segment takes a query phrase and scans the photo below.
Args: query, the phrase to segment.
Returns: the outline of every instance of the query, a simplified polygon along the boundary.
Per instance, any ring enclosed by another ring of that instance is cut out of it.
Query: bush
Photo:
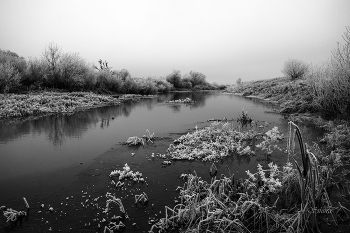
[[[115,88],[115,78],[111,72],[107,70],[100,70],[96,72],[95,73],[95,81],[96,79],[95,88],[98,90],[103,92],[104,91],[110,90]]]
[[[7,93],[12,89],[13,89],[19,85],[21,77],[20,73],[8,62],[4,63],[0,63],[0,93]]]
[[[140,95],[141,94],[155,94],[157,93],[157,89],[155,80],[152,78],[150,77],[146,79],[142,79],[143,81],[141,87]]]
[[[175,70],[165,78],[161,77],[136,78],[132,78],[128,70],[124,69],[120,70],[112,70],[107,61],[98,60],[99,66],[88,65],[85,60],[80,57],[78,53],[64,53],[60,47],[53,43],[49,43],[43,52],[41,58],[30,59],[27,63],[23,57],[19,57],[15,52],[0,50],[0,59],[1,69],[4,70],[1,75],[1,92],[9,92],[11,88],[13,91],[26,90],[40,90],[43,88],[61,89],[71,91],[80,91],[82,90],[95,91],[99,93],[111,93],[150,94],[161,92],[167,92],[171,90],[183,88],[189,90],[193,88],[197,85],[195,89],[200,90],[219,89],[219,84],[211,85],[205,81],[205,75],[198,72],[191,71],[183,80],[180,71]],[[22,89],[13,89],[19,87]]]
[[[139,89],[137,86],[137,85],[134,80],[130,77],[127,77],[123,85],[123,87],[124,93],[137,94]]]
[[[3,63],[8,63],[14,68],[21,74],[23,74],[24,73],[26,69],[26,65],[27,65],[25,60],[23,57],[19,57],[16,53],[9,51],[4,51],[0,49],[0,63],[5,64]]]
[[[301,78],[308,72],[309,68],[307,64],[299,60],[295,59],[288,59],[290,60],[286,61],[284,67],[282,71],[286,76],[292,80],[300,79]]]
[[[195,87],[197,85],[205,85],[207,84],[206,80],[206,76],[203,74],[198,72],[192,71],[189,73],[191,84],[192,82],[192,87]]]
[[[181,72],[178,70],[174,70],[173,72],[166,77],[166,81],[172,84],[176,88],[180,88],[182,87]]]
[[[174,86],[170,83],[167,81],[166,80],[166,79],[162,77],[158,78],[153,77],[154,80],[156,84],[157,91],[162,93],[166,92],[170,92],[168,91],[173,90]]]
[[[31,89],[42,89],[40,88],[44,85],[46,78],[46,66],[43,62],[42,60],[38,59],[34,58],[36,59],[30,59],[27,63],[27,68],[25,73],[26,74],[22,76],[21,84],[30,88]]]
[[[337,49],[333,53],[331,62],[326,63],[322,66],[313,67],[307,78],[311,90],[311,94],[313,98],[313,103],[317,108],[320,111],[326,116],[332,118],[341,117],[339,118],[349,119],[350,115],[350,28],[348,27],[343,37],[345,41],[344,45],[339,44]]]
[[[62,53],[59,63],[59,82],[62,87],[67,89],[74,90],[80,90],[83,88],[84,84],[84,79],[86,75],[89,71],[90,67],[88,67],[84,59],[80,57],[77,53],[64,53],[63,55]]]

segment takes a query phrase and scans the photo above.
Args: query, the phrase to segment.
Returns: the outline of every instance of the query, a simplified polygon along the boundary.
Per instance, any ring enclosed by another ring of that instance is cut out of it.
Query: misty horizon
[[[350,2],[344,0],[340,1],[217,1],[101,1],[97,2],[89,1],[9,1],[1,0],[0,5],[0,49],[13,51],[26,59],[40,57],[47,45],[52,42],[62,48],[62,52],[77,53],[89,63],[97,65],[99,59],[106,60],[111,67],[116,70],[127,69],[133,77],[166,76],[174,70],[179,70],[183,76],[193,70],[205,74],[208,82],[215,82],[221,84],[234,84],[238,78],[247,81],[279,77],[283,76],[281,71],[285,62],[290,58],[301,60],[309,64],[319,64],[331,58],[332,52],[337,46],[337,42],[343,43],[342,35],[349,24],[348,9],[350,9]]]

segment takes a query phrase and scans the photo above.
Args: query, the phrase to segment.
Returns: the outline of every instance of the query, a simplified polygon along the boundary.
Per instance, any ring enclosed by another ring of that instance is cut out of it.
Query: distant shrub
[[[125,93],[136,94],[138,93],[139,89],[137,85],[133,79],[134,78],[128,77],[127,77],[124,83],[123,88],[123,89]]]
[[[193,86],[191,81],[187,79],[183,79],[182,86],[181,84],[182,88],[187,89],[189,89],[189,91],[192,87]]]
[[[226,85],[219,85],[219,90],[224,90],[229,86]]]
[[[113,77],[113,74],[107,70],[100,70],[96,72],[95,73],[95,80],[96,80],[95,84],[95,88],[100,91],[108,91],[113,88],[114,88],[114,81],[115,77]]]
[[[51,42],[45,48],[40,58],[32,58],[27,61],[13,52],[9,51],[0,50],[0,62],[2,71],[0,84],[1,86],[1,92],[18,91],[29,91],[45,89],[62,89],[68,91],[92,91],[100,93],[149,94],[153,94],[159,92],[167,92],[173,90],[189,90],[193,89],[200,90],[219,89],[219,85],[211,85],[205,81],[205,75],[198,72],[191,71],[183,80],[179,70],[175,70],[165,78],[161,77],[135,78],[130,75],[129,71],[125,69],[117,70],[113,70],[106,61],[99,60],[97,66],[88,64],[78,53],[66,53],[57,45]]]
[[[166,80],[166,79],[162,77],[158,78],[153,77],[153,78],[155,81],[157,89],[157,91],[162,93],[171,91],[172,89],[173,91],[174,86],[170,83],[167,81]]]
[[[36,89],[41,89],[45,83],[46,77],[46,70],[47,70],[46,66],[41,59],[40,59],[33,58],[28,60],[27,64],[27,68],[25,73],[22,77],[21,84],[33,90]]]
[[[96,80],[95,74],[93,70],[91,69],[89,69],[85,75],[84,80],[84,87],[83,85],[84,90],[95,90]]]
[[[124,83],[126,79],[126,78],[130,78],[131,76],[128,70],[124,69],[123,69],[119,71],[115,71],[116,76],[117,74],[118,79],[121,79]]]
[[[85,81],[84,80],[87,74],[91,68],[86,63],[84,59],[80,57],[77,53],[64,53],[61,57],[59,63],[59,80],[60,86],[61,86],[66,89],[73,90],[79,90],[83,89]]]
[[[286,61],[284,67],[282,71],[286,76],[292,80],[295,80],[301,78],[308,72],[309,68],[307,64],[299,60],[295,59],[288,59],[290,60]]]
[[[197,85],[192,89],[197,91],[202,90],[211,90],[216,89],[208,83],[204,84],[201,84]]]
[[[189,74],[190,77],[189,78],[192,84],[192,87],[194,87],[198,85],[204,85],[209,84],[206,81],[206,76],[203,74],[199,72],[193,71],[192,70]]]
[[[180,88],[182,87],[181,72],[178,70],[174,70],[173,72],[166,77],[166,81],[172,84],[176,88]]]
[[[142,82],[140,94],[155,94],[157,93],[157,89],[155,80],[152,78],[150,77],[146,79],[141,79],[143,80]]]
[[[26,69],[26,65],[27,65],[25,60],[23,57],[19,57],[16,53],[9,51],[5,51],[0,49],[0,63],[5,64],[3,63],[8,63],[21,74],[23,74],[24,73]]]
[[[242,83],[241,77],[240,79],[239,77],[236,81],[236,84],[239,85]]]
[[[18,72],[16,68],[15,68],[8,62],[4,63],[0,63],[0,93],[7,93],[12,89],[18,86],[19,86],[21,77],[20,73]]]

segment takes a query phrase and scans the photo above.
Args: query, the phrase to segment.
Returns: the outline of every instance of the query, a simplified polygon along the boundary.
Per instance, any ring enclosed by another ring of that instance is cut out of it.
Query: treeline
[[[97,93],[144,94],[153,94],[159,92],[166,92],[174,90],[210,90],[223,89],[226,87],[215,84],[210,84],[205,80],[206,76],[198,72],[191,72],[181,77],[180,71],[174,71],[166,77],[154,77],[142,78],[132,77],[127,69],[115,70],[108,66],[108,62],[100,60],[97,66],[89,64],[77,53],[64,53],[61,48],[54,44],[50,43],[45,49],[40,58],[31,58],[27,60],[15,53],[10,51],[5,51],[0,49],[0,93],[35,91],[47,89],[74,91],[92,91]]]
[[[219,90],[217,89],[224,90],[226,87],[226,85],[219,85],[216,83],[211,84],[206,81],[206,76],[203,74],[198,72],[192,71],[188,74],[181,76],[181,74],[179,70],[174,70],[173,72],[166,77],[166,82],[167,81],[173,85],[175,89],[180,90]]]

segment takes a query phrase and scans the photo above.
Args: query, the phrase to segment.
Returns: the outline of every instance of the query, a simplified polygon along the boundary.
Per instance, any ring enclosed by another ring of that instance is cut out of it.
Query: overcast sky
[[[115,70],[127,69],[133,77],[165,76],[175,69],[180,70],[182,75],[194,70],[207,75],[207,81],[222,84],[233,84],[239,77],[244,81],[280,77],[284,62],[290,58],[300,59],[308,63],[318,64],[330,58],[332,50],[336,48],[338,41],[342,43],[342,36],[345,31],[345,26],[350,26],[350,0],[238,0],[193,1],[189,0],[148,0],[132,1],[101,0],[97,1],[83,0],[52,1],[48,0],[0,0],[0,49],[12,51],[25,58],[40,57],[47,44],[53,42],[62,48],[63,52],[78,52],[87,62],[97,64],[98,59],[107,60]]]

